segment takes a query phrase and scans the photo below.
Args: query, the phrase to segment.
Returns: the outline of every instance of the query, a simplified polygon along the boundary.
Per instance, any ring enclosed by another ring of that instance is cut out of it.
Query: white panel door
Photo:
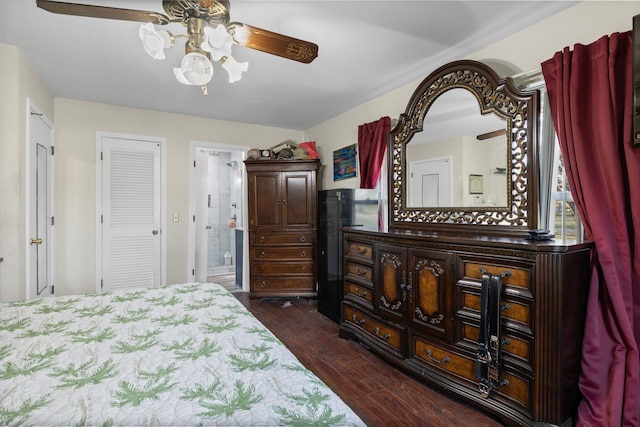
[[[102,206],[103,210],[102,243],[102,290],[106,291],[118,289],[161,285],[161,155],[160,144],[156,142],[108,137],[103,137],[102,142],[103,163],[102,168]]]
[[[53,223],[51,190],[52,170],[52,162],[51,155],[53,135],[52,126],[48,120],[31,105],[29,120],[29,197],[28,246],[28,287],[27,294],[29,298],[53,295],[52,274],[51,270],[52,230]]]
[[[208,266],[208,171],[209,169],[208,164],[209,156],[198,148],[195,153],[194,175],[195,193],[195,216],[194,220],[195,234],[195,280],[199,282],[207,282]]]
[[[416,207],[451,207],[453,202],[453,197],[451,175],[451,158],[435,158],[410,162],[410,185],[409,206]]]

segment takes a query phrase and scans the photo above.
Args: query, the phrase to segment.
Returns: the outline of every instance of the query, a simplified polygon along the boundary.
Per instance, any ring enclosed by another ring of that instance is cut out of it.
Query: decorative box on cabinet
[[[345,265],[343,317],[339,332],[342,337],[359,339],[384,358],[428,382],[496,415],[509,425],[563,424],[573,416],[579,397],[577,386],[589,270],[590,244],[564,245],[551,241],[537,242],[509,237],[461,237],[421,232],[395,231],[384,232],[355,227],[344,228]],[[503,274],[500,302],[500,382],[484,396],[475,373],[481,320],[480,302],[483,271],[493,275]],[[353,273],[357,264],[360,272],[373,268],[371,280]]]
[[[316,208],[317,204],[316,173],[319,164],[318,160],[245,160],[248,179],[248,212],[250,297],[273,296],[295,296],[316,297]]]

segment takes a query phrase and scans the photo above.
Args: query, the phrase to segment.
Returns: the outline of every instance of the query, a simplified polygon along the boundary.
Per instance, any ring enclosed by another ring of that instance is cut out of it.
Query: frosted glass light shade
[[[248,41],[250,35],[250,31],[245,27],[241,24],[237,23],[233,23],[232,28],[232,37],[234,41],[238,44],[242,45],[246,45]]]
[[[246,72],[248,68],[248,62],[237,62],[233,57],[229,56],[221,62],[222,66],[227,72],[229,76],[229,82],[232,83],[240,80],[242,76],[242,72]]]
[[[172,39],[171,35],[168,31],[164,30],[157,31],[151,23],[141,25],[139,32],[139,36],[143,43],[143,47],[146,53],[153,58],[160,60],[165,59],[164,49],[172,46]]]
[[[211,58],[215,61],[219,61],[222,57],[231,55],[231,47],[233,40],[227,31],[225,25],[220,24],[214,29],[210,27],[205,27],[204,31],[206,39],[201,48],[211,54]]]
[[[196,52],[190,52],[182,59],[180,68],[174,68],[174,73],[179,82],[188,85],[205,85],[213,78],[213,66],[210,60],[203,54]]]

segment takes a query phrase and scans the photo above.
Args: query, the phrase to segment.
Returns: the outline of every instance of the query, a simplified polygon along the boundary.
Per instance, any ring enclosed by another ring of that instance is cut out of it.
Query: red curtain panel
[[[376,121],[358,126],[358,152],[360,167],[360,188],[367,189],[371,189],[375,188],[379,179],[385,152],[387,148],[388,137],[391,122],[390,117],[383,117]]]
[[[572,51],[568,47],[541,64],[550,100],[550,105],[571,191],[588,238],[595,243],[591,282],[583,287],[588,294],[587,316],[582,354],[581,391],[584,397],[578,409],[578,426],[640,426],[640,362],[638,350],[640,339],[640,149],[632,147],[632,31],[603,37],[589,45],[575,45]]]

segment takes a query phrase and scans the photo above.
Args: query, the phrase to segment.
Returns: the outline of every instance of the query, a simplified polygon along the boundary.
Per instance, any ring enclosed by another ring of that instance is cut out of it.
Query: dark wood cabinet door
[[[451,286],[451,277],[452,254],[446,252],[419,250],[411,250],[409,254],[408,281],[408,306],[410,323],[421,330],[440,337],[446,338],[447,333],[451,331],[451,321],[449,297],[448,293]]]
[[[266,229],[281,228],[282,224],[282,220],[281,207],[282,203],[281,186],[281,173],[277,171],[272,172],[257,172],[250,174],[249,195],[249,226],[253,229]]]
[[[377,276],[375,292],[375,305],[378,313],[388,318],[398,322],[402,322],[406,321],[407,299],[406,249],[391,245],[385,245],[381,244],[377,246],[375,271]]]
[[[282,220],[282,226],[287,229],[296,228],[311,228],[315,227],[315,203],[316,193],[312,191],[315,173],[302,171],[304,172],[285,172],[282,176],[282,205],[283,209]]]

